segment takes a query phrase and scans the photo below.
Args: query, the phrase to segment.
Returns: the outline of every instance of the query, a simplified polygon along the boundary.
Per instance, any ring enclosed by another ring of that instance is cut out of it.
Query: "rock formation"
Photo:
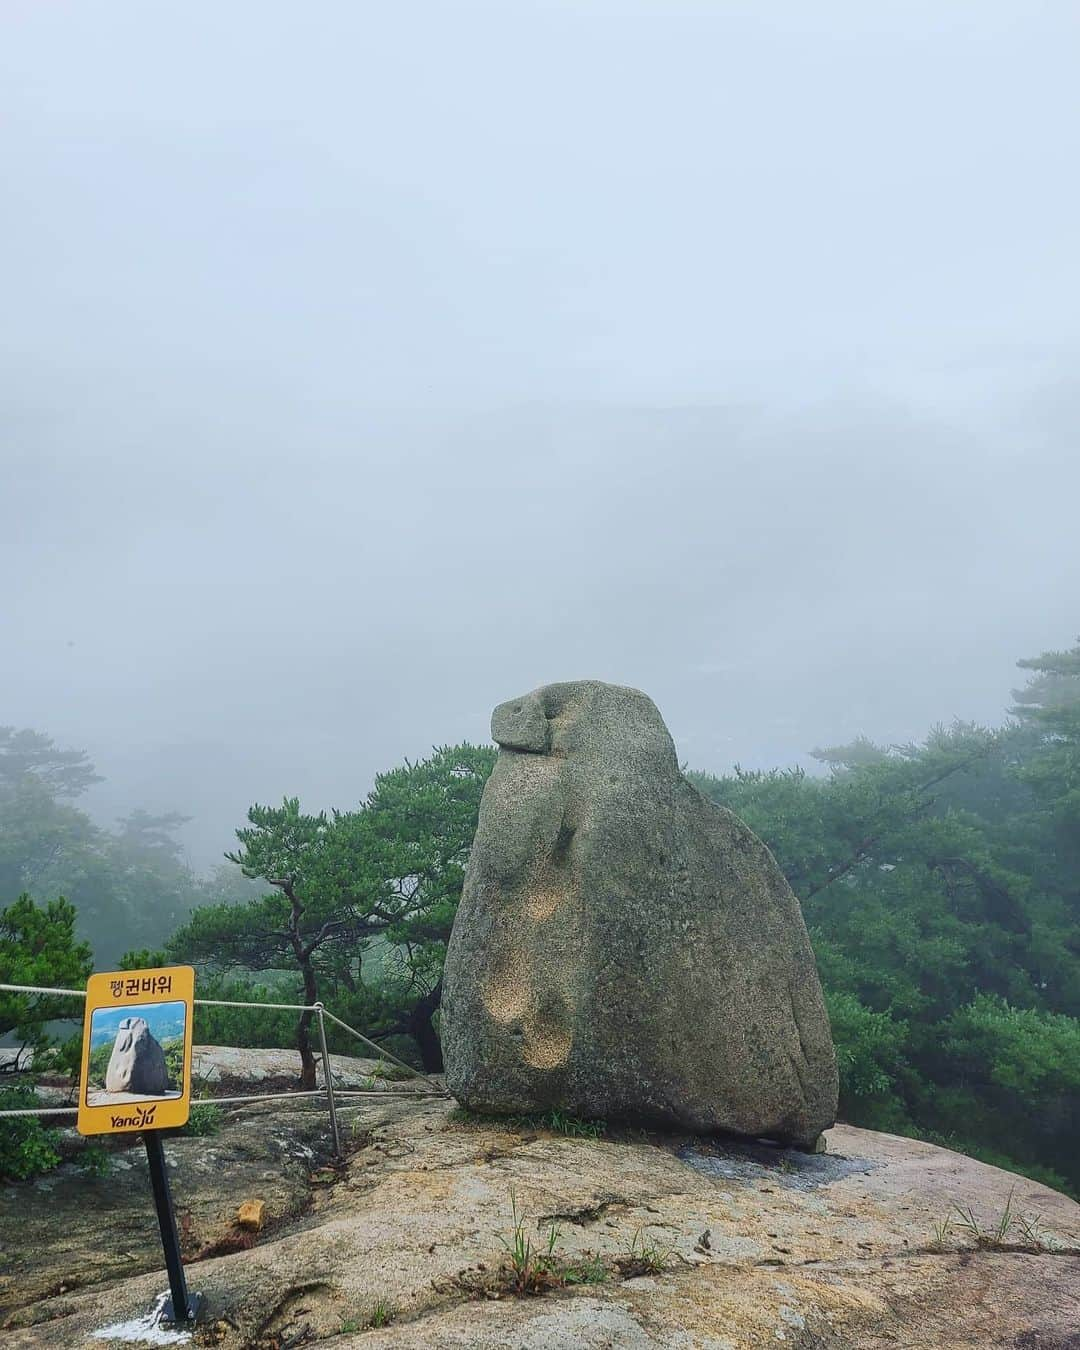
[[[561,1109],[586,1117],[642,1120],[701,1132],[726,1131],[810,1146],[835,1117],[837,1089],[835,1058],[814,959],[797,901],[768,850],[734,815],[703,798],[679,772],[674,746],[656,706],[640,691],[594,682],[551,684],[496,708],[491,733],[502,749],[487,788],[445,966],[442,1033],[448,1087],[470,1109],[510,1113]]]
[[[160,1044],[152,1034],[145,1018],[130,1015],[120,1022],[105,1077],[106,1090],[111,1093],[122,1092],[149,1096],[164,1095],[170,1088],[164,1052]]]
[[[596,1141],[492,1120],[462,1121],[449,1102],[388,1091],[385,1100],[366,1099],[357,1145],[336,1165],[337,1185],[324,1185],[331,1144],[326,1113],[275,1100],[229,1113],[216,1137],[171,1137],[166,1147],[191,1244],[209,1252],[188,1274],[211,1307],[211,1327],[194,1342],[235,1350],[273,1343],[341,1350],[848,1350],[1076,1350],[1080,1317],[1080,1206],[1042,1185],[929,1144],[842,1126],[829,1131],[827,1154],[814,1155],[729,1139],[681,1141],[612,1130]],[[7,1350],[118,1350],[132,1342],[105,1337],[104,1329],[145,1318],[162,1292],[161,1249],[142,1167],[117,1167],[106,1188],[67,1169],[48,1187],[33,1183],[0,1189],[0,1344]],[[554,1271],[592,1272],[546,1294],[514,1298],[506,1248],[519,1234],[545,1252],[554,1226]],[[265,1198],[272,1236],[248,1247],[229,1196]],[[956,1204],[980,1230],[945,1222]]]

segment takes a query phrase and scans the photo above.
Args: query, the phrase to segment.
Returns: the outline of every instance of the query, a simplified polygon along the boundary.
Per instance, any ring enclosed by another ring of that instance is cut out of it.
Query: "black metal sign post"
[[[187,1286],[161,1137],[158,1130],[147,1130],[143,1132],[153,1193],[169,1281],[171,1297],[164,1306],[162,1320],[176,1324],[195,1322],[204,1302],[202,1294],[189,1295]]]

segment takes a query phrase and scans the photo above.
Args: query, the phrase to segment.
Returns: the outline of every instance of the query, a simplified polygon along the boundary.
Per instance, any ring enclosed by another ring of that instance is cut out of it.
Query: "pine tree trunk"
[[[435,988],[419,1000],[409,1016],[407,1029],[417,1042],[424,1070],[428,1072],[441,1073],[444,1067],[440,1041],[433,1024],[433,1016],[440,1003],[442,986],[440,981]]]
[[[316,1064],[310,1041],[310,1027],[315,1014],[310,1011],[304,1011],[300,1017],[297,1030],[297,1046],[301,1059],[300,1091],[314,1090],[316,1086]],[[304,986],[304,1002],[310,1005],[317,1001],[318,995],[315,973],[309,960],[302,967]]]
[[[300,925],[304,907],[290,880],[280,884],[290,903],[289,933],[292,947],[303,978],[304,1002],[310,1006],[318,1000],[316,976],[311,959],[313,946],[305,947],[301,935]],[[300,1091],[314,1090],[316,1086],[316,1074],[315,1061],[310,1042],[310,1026],[315,1014],[311,1011],[305,1011],[300,1016],[297,1028],[297,1046],[301,1060]]]

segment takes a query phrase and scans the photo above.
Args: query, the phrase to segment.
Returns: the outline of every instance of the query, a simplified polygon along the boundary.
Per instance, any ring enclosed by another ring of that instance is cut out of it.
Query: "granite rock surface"
[[[582,1117],[639,1121],[701,1132],[726,1131],[810,1146],[836,1115],[837,1075],[831,1035],[812,951],[797,900],[765,845],[733,814],[703,798],[680,772],[672,739],[653,701],[637,690],[589,681],[546,686],[495,709],[491,733],[502,749],[482,800],[479,823],[446,961],[441,1025],[448,1087],[463,1104],[477,1110],[508,1114],[557,1108]]]

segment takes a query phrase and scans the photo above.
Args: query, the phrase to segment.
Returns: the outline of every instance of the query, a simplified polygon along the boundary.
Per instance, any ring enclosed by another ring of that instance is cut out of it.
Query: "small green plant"
[[[590,1285],[605,1283],[610,1277],[610,1271],[600,1256],[596,1254],[590,1254],[580,1261],[566,1265],[563,1274],[565,1283],[572,1285],[579,1284],[586,1284]]]
[[[188,1122],[181,1131],[188,1136],[201,1137],[212,1137],[220,1133],[224,1120],[224,1114],[220,1106],[211,1101],[192,1103]]]
[[[1007,1236],[1013,1225],[1014,1218],[1013,1213],[1013,1202],[1015,1187],[1012,1187],[1009,1193],[1006,1204],[997,1224],[990,1234],[991,1244],[997,1246],[1003,1245],[1007,1240]]]
[[[947,1216],[942,1221],[932,1224],[930,1246],[935,1250],[942,1250],[946,1245],[952,1231],[952,1220]]]
[[[458,1106],[449,1113],[449,1119],[455,1122],[501,1127],[519,1132],[529,1130],[544,1130],[574,1138],[597,1139],[606,1133],[607,1126],[604,1120],[587,1120],[555,1108],[544,1113],[511,1115],[489,1115]]]
[[[85,1146],[76,1159],[76,1165],[87,1176],[97,1178],[103,1178],[111,1174],[113,1167],[113,1160],[112,1155],[104,1145],[96,1141]]]
[[[643,1229],[639,1228],[631,1240],[625,1256],[620,1259],[618,1264],[624,1276],[630,1277],[634,1275],[659,1273],[667,1268],[674,1249],[674,1245],[664,1247],[646,1236]]]
[[[363,1329],[362,1325],[359,1320],[352,1318],[343,1318],[341,1322],[340,1330],[339,1334],[345,1335],[358,1332]]]
[[[510,1285],[514,1292],[521,1294],[537,1293],[561,1285],[564,1281],[556,1251],[561,1232],[553,1222],[550,1226],[544,1243],[537,1247],[527,1232],[527,1217],[519,1210],[515,1188],[510,1189],[513,1224],[511,1239],[500,1236],[498,1240],[507,1253],[507,1262]]]
[[[994,1249],[1022,1247],[1034,1251],[1051,1250],[1057,1245],[1055,1239],[1043,1230],[1041,1217],[1025,1215],[1015,1210],[1013,1202],[1015,1187],[1010,1192],[1002,1213],[992,1226],[984,1228],[970,1206],[953,1205],[954,1217],[951,1223],[969,1235],[980,1248]],[[947,1228],[951,1222],[947,1219],[941,1227]]]
[[[557,1109],[552,1110],[538,1118],[537,1123],[540,1127],[571,1137],[580,1138],[597,1139],[605,1132],[606,1126],[604,1121],[583,1119]]]
[[[59,1132],[44,1127],[39,1117],[30,1116],[0,1119],[0,1178],[20,1181],[51,1170],[61,1161],[58,1149]],[[15,1110],[32,1108],[39,1105],[35,1092],[27,1085],[0,1090],[0,1109]]]
[[[996,1248],[1006,1245],[1009,1232],[1013,1224],[1013,1188],[1010,1192],[1005,1206],[996,1224],[989,1228],[983,1228],[970,1206],[966,1207],[954,1204],[955,1217],[954,1221],[955,1225],[970,1235],[978,1246],[990,1248]]]
[[[964,1207],[954,1203],[953,1208],[955,1215],[953,1222],[954,1226],[969,1234],[976,1242],[981,1243],[983,1238],[983,1230],[971,1207]]]
[[[371,1071],[372,1078],[380,1078],[386,1081],[406,1081],[416,1076],[405,1068],[390,1061],[381,1060],[376,1062]]]
[[[1016,1217],[1015,1224],[1025,1245],[1036,1251],[1053,1250],[1059,1246],[1058,1240],[1051,1234],[1043,1230],[1041,1216],[1026,1216],[1021,1214]]]
[[[395,1312],[391,1305],[383,1300],[378,1300],[374,1305],[369,1320],[369,1326],[373,1328],[379,1328],[389,1324],[394,1320]]]

